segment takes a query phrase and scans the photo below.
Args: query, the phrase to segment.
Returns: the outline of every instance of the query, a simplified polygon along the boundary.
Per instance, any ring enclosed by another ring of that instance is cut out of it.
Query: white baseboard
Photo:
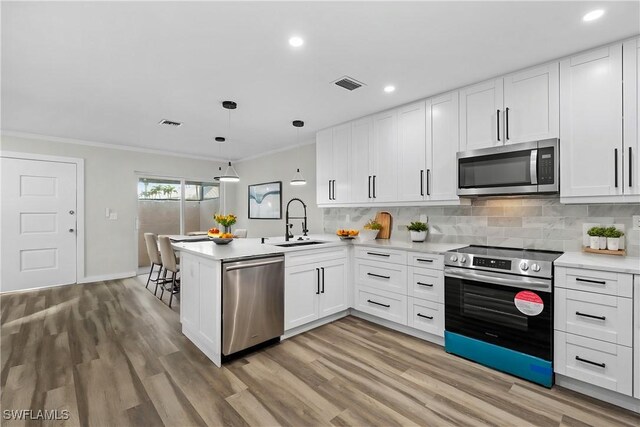
[[[134,270],[129,272],[125,272],[109,274],[104,275],[88,276],[77,281],[78,284],[81,284],[97,282],[112,280],[116,280],[121,279],[133,277],[137,276],[137,274]]]
[[[562,387],[581,393],[594,398],[629,410],[640,414],[640,399],[636,399],[630,396],[625,395],[587,383],[555,373],[555,384]]]

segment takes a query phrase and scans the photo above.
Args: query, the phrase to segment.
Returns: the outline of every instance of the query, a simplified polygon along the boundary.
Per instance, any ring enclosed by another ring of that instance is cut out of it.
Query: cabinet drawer
[[[555,328],[566,332],[630,347],[632,346],[632,328],[633,324],[632,313],[632,300],[628,298],[578,291],[569,289],[557,288],[555,294]]]
[[[405,295],[407,294],[407,266],[385,263],[375,263],[368,261],[360,260],[356,260],[355,278],[358,285],[363,285],[387,291],[395,292]]]
[[[413,297],[427,300],[439,303],[444,303],[444,274],[443,270],[430,269],[415,267],[408,267],[408,295]]]
[[[627,347],[566,333],[559,331],[555,331],[555,353],[554,358],[555,372],[576,379],[604,388],[628,395],[632,395],[632,349]]]
[[[407,325],[407,298],[406,296],[367,287],[358,287],[356,293],[356,309],[369,314],[401,324]]]
[[[412,266],[439,269],[444,269],[444,256],[442,255],[411,252],[408,255],[408,265]]]
[[[370,260],[377,262],[382,262],[406,265],[407,263],[407,254],[405,251],[373,247],[355,247],[355,258]]]
[[[617,295],[632,298],[632,284],[633,282],[631,274],[619,273],[603,271],[564,267],[557,267],[555,286],[558,287],[611,295]]]
[[[408,302],[408,326],[442,337],[444,337],[444,306],[445,305],[433,302],[420,300],[415,298],[409,297]]]
[[[285,254],[285,263],[286,267],[315,263],[337,259],[347,259],[347,248],[343,247],[331,247],[329,248],[306,250],[291,252]]]

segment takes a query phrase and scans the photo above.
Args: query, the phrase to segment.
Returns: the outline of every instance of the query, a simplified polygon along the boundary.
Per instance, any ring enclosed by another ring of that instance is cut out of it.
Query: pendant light
[[[306,181],[299,169],[298,167],[290,183],[292,185],[297,186],[306,185]],[[292,123],[295,128],[296,126],[297,133],[297,137],[296,141],[299,145],[299,129],[304,126],[304,122],[300,120],[294,120]]]
[[[215,141],[219,144],[219,155],[221,159],[222,157],[222,145],[226,140],[226,138],[222,137],[215,137]],[[218,175],[214,177],[215,182],[216,181],[220,181],[221,177],[223,174],[222,168],[223,167],[219,166]]]
[[[224,173],[220,177],[220,182],[239,182],[240,178],[237,172],[232,165],[230,160],[226,169]],[[237,107],[237,103],[232,101],[223,101],[222,106],[229,111],[228,126],[228,130],[230,133],[231,125],[231,110],[235,110]],[[224,143],[225,139],[221,137],[217,137],[216,141]],[[219,141],[220,138],[223,141]]]

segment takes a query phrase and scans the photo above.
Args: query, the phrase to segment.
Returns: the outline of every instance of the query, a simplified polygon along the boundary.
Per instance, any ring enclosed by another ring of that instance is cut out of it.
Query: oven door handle
[[[465,269],[446,267],[444,272],[446,277],[456,278],[458,279],[474,281],[482,281],[495,284],[519,288],[523,289],[528,288],[535,289],[544,292],[551,292],[552,288],[552,283],[550,279],[546,279],[527,277],[510,278],[503,275],[490,272],[482,272],[482,273]]]

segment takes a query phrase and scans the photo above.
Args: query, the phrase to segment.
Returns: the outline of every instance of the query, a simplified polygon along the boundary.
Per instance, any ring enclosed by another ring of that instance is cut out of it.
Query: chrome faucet
[[[305,203],[301,199],[297,198],[293,198],[287,203],[286,210],[285,238],[285,241],[289,241],[290,239],[294,237],[290,230],[293,226],[290,222],[291,219],[301,219],[303,220],[302,224],[302,228],[303,236],[307,236],[308,231],[307,226],[307,213],[306,209],[307,207]],[[293,201],[297,201],[301,203],[304,209],[304,217],[290,217],[289,212],[289,206]]]

